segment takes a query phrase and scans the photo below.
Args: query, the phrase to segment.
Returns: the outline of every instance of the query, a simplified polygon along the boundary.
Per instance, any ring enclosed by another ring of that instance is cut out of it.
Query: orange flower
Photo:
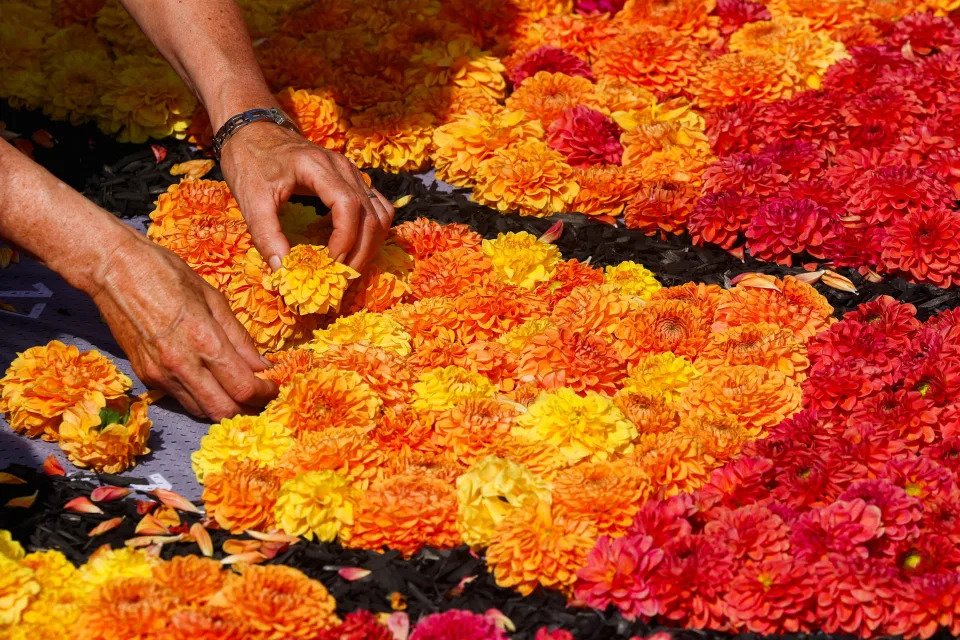
[[[341,540],[346,547],[380,550],[384,547],[397,550],[409,557],[425,545],[440,549],[456,547],[461,540],[456,525],[457,502],[455,488],[448,483],[435,478],[418,475],[398,475],[375,482],[364,494],[354,513],[354,525],[341,531]]]
[[[657,180],[659,181],[644,184],[633,198],[629,200],[623,213],[625,223],[628,228],[642,230],[647,236],[659,233],[678,235],[686,230],[688,219],[700,195],[700,190],[687,183],[668,180]]]
[[[574,288],[567,297],[557,303],[550,316],[551,322],[557,326],[579,333],[590,334],[610,342],[614,331],[624,317],[635,305],[614,286],[600,284]]]
[[[378,450],[388,453],[395,453],[407,450],[420,450],[426,448],[433,438],[432,414],[423,415],[410,409],[409,408],[386,408],[373,429],[366,434],[371,443],[375,444]]]
[[[783,374],[758,365],[745,365],[727,366],[723,365],[705,372],[702,376],[691,382],[680,401],[681,407],[688,413],[705,411],[716,414],[726,414],[738,417],[750,437],[757,437],[800,409],[802,393],[798,384]]]
[[[150,453],[147,443],[152,422],[147,416],[148,399],[145,395],[136,400],[125,396],[102,403],[92,398],[82,400],[64,413],[58,432],[59,445],[74,465],[83,468],[89,467],[100,473],[120,473],[135,465],[136,457]]]
[[[832,306],[814,287],[788,275],[784,280],[772,279],[769,283],[774,288],[756,285],[746,281],[740,283],[730,291],[730,295],[718,306],[713,331],[722,331],[727,328],[752,323],[769,323],[788,329],[805,341],[834,323]]]
[[[626,363],[606,341],[594,335],[577,333],[568,329],[550,327],[540,334],[531,338],[530,342],[519,355],[518,376],[522,380],[528,376],[537,381],[544,390],[567,387],[579,393],[593,392],[613,394],[626,374]]]
[[[625,79],[617,77],[603,77],[597,83],[595,91],[600,96],[607,111],[611,113],[621,111],[639,111],[652,107],[657,101],[655,94]]]
[[[653,494],[660,499],[694,491],[705,483],[709,476],[709,470],[705,467],[701,445],[694,439],[668,435],[663,437],[659,445],[641,456],[637,460],[638,467],[648,476]]]
[[[594,84],[584,77],[541,71],[526,79],[506,100],[506,108],[511,111],[523,111],[530,120],[539,120],[545,128],[567,110],[581,105],[601,109],[603,104],[601,98],[594,93]]]
[[[768,8],[775,18],[786,16],[801,16],[809,20],[809,28],[815,31],[834,29],[863,21],[866,17],[864,13],[867,3],[862,0],[773,0],[768,4]]]
[[[526,24],[521,20],[517,20],[517,35],[511,38],[510,47],[515,50],[532,50],[540,46],[548,45],[564,49],[583,59],[593,59],[621,29],[610,20],[609,14],[595,13],[588,15],[571,14],[567,14],[550,16],[531,24]]]
[[[413,345],[417,347],[428,341],[438,337],[442,337],[452,341],[456,340],[456,330],[459,320],[453,299],[448,297],[428,297],[411,304],[399,305],[391,309],[387,313],[398,322],[411,337]]]
[[[537,139],[514,144],[497,151],[492,157],[480,164],[473,196],[476,201],[496,208],[503,213],[518,211],[522,215],[543,216],[564,211],[577,195],[579,187],[573,180],[573,171],[560,154]],[[529,79],[518,92],[529,85]]]
[[[547,480],[551,480],[559,470],[570,466],[570,462],[559,450],[557,446],[534,438],[511,436],[496,440],[492,444],[482,455],[487,456],[494,456],[522,464],[534,474]]]
[[[585,564],[587,555],[596,541],[597,535],[596,529],[589,522],[565,517],[559,513],[551,513],[550,505],[540,501],[535,509],[518,509],[511,513],[499,526],[493,540],[486,551],[487,566],[491,569],[498,585],[509,588],[514,588],[523,595],[530,595],[538,585],[570,593],[577,571]]]
[[[701,54],[694,42],[668,30],[650,27],[637,27],[610,39],[599,52],[593,64],[594,71],[601,77],[616,78],[630,82],[644,89],[665,94],[679,94],[692,85],[701,64]]]
[[[169,561],[158,563],[152,568],[154,578],[159,585],[167,589],[179,599],[197,605],[205,605],[221,588],[226,577],[223,567],[218,561],[193,555],[172,557]]]
[[[636,362],[646,354],[669,351],[678,356],[696,357],[709,338],[710,327],[700,309],[683,302],[669,300],[652,302],[624,318],[614,332],[617,339],[615,345],[619,353],[630,362]]]
[[[616,19],[626,24],[659,27],[695,41],[701,45],[710,45],[718,36],[718,18],[713,15],[717,4],[716,0],[668,0],[664,2],[651,3],[640,0],[628,0],[621,11],[616,14]]]
[[[573,181],[579,185],[579,191],[568,209],[588,215],[601,215],[618,216],[626,204],[639,189],[641,182],[639,173],[631,167],[625,166],[603,164],[586,167],[577,167],[573,169]]]
[[[164,629],[178,603],[172,593],[151,578],[121,578],[107,582],[94,591],[86,601],[75,626],[77,637],[82,640],[127,639],[148,638]]]
[[[583,462],[558,472],[552,482],[552,508],[555,513],[574,520],[581,520],[596,526],[597,534],[619,537],[625,534],[641,505],[647,500],[650,488],[649,481],[640,470],[634,467],[632,461],[613,462]]]
[[[790,331],[769,323],[749,323],[711,334],[710,340],[696,360],[698,367],[705,370],[721,365],[731,365],[750,364],[763,366],[780,372],[798,382],[802,382],[810,365],[803,341]]]
[[[343,314],[349,314],[364,310],[374,312],[382,312],[404,301],[411,288],[398,276],[371,265],[366,268],[357,281],[352,284],[343,297],[341,309]]]
[[[449,338],[445,336],[440,336],[435,338],[431,337],[424,340],[406,362],[414,370],[420,372],[430,369],[447,367],[452,365],[461,366],[469,364],[467,354],[467,346],[458,340]]]
[[[479,249],[482,241],[482,236],[465,225],[461,224],[451,224],[443,225],[425,218],[419,218],[413,221],[405,222],[394,227],[390,231],[390,237],[402,249],[419,261],[440,252],[459,247]]]
[[[422,109],[434,116],[438,125],[448,124],[470,115],[489,117],[494,116],[502,110],[502,105],[487,92],[479,88],[465,88],[457,86],[437,87],[426,88],[421,86],[416,88],[407,99],[407,103]]]
[[[792,97],[795,92],[799,90],[796,67],[784,57],[763,50],[725,54],[702,64],[692,90],[700,106],[706,110],[722,107],[746,100],[753,100],[761,102],[771,102]]]
[[[475,248],[459,247],[440,252],[422,260],[418,260],[409,280],[413,296],[417,299],[439,297],[454,297],[469,287],[487,282],[492,275],[492,267],[488,258]]]
[[[729,292],[717,285],[690,282],[678,286],[662,288],[653,293],[650,300],[675,300],[689,304],[699,309],[703,314],[706,321],[712,323],[717,309],[721,302],[729,297]]]
[[[468,398],[451,408],[437,414],[434,426],[434,438],[438,446],[451,450],[458,460],[467,465],[471,465],[485,455],[486,451],[497,441],[508,437],[515,418],[519,412],[513,407],[495,399],[483,398],[478,399]]]
[[[371,167],[394,171],[418,171],[428,164],[432,138],[434,118],[431,114],[409,110],[401,102],[384,102],[372,108],[351,117],[351,128],[347,131],[346,157],[362,168]]]
[[[372,345],[362,344],[358,342],[331,346],[317,359],[318,366],[357,373],[360,378],[381,400],[385,406],[393,406],[405,402],[410,395],[415,376],[409,365],[395,351]]]
[[[33,438],[43,434],[46,439],[55,439],[63,411],[85,400],[93,401],[102,408],[107,401],[121,397],[132,385],[132,381],[97,351],[80,352],[78,348],[54,340],[44,346],[33,347],[17,355],[0,380],[0,411],[6,414],[11,428],[16,432]]]
[[[226,288],[225,295],[233,311],[261,350],[279,350],[289,342],[300,342],[309,337],[316,326],[316,317],[298,315],[286,302],[275,286],[271,282],[268,268],[258,251],[252,248],[247,253],[238,270]]]
[[[170,185],[165,193],[161,194],[157,199],[155,210],[149,215],[154,224],[162,224],[167,217],[176,220],[189,220],[204,214],[234,220],[243,220],[239,205],[230,192],[225,182],[206,180],[184,180],[179,183]]]
[[[302,89],[298,90],[288,87],[279,93],[277,98],[284,111],[294,119],[305,138],[329,150],[341,152],[345,148],[347,126],[342,110],[331,97],[320,92],[315,93]]]
[[[408,86],[422,85],[427,87],[440,86],[453,86],[482,91],[496,100],[503,99],[506,87],[506,82],[503,75],[506,69],[498,58],[488,55],[477,47],[471,38],[461,38],[450,41],[439,41],[429,44],[410,58],[410,67],[404,75]]]
[[[573,7],[573,0],[511,0],[510,4],[522,13],[540,19],[544,18],[551,15],[560,15],[572,13]]]
[[[718,466],[731,460],[740,453],[742,446],[752,439],[744,428],[740,419],[736,415],[705,412],[683,415],[675,434],[682,438],[691,438],[699,443],[705,456],[711,461],[711,466]]]
[[[663,434],[671,432],[679,426],[679,414],[672,404],[667,402],[661,390],[652,390],[630,386],[617,392],[614,398],[614,403],[623,412],[624,416],[636,425],[638,431],[641,435],[654,434]]]
[[[212,516],[220,527],[233,533],[238,534],[246,530],[266,531],[274,527],[273,508],[281,484],[279,469],[264,466],[253,460],[245,459],[230,459],[225,462],[221,470],[205,477],[203,498],[208,514]],[[287,451],[299,450],[300,446],[295,446]]]
[[[146,235],[156,243],[174,252],[211,285],[222,290],[232,276],[238,264],[242,262],[246,253],[252,246],[252,240],[245,222],[241,219],[217,215],[204,214],[185,219],[165,216],[160,223],[151,223]]]
[[[382,477],[382,468],[386,460],[385,456],[367,435],[367,430],[359,427],[334,428],[323,431],[306,432],[302,434],[297,445],[288,450],[279,465],[279,472],[285,479],[311,471],[333,471],[347,478],[358,488],[366,489],[370,482]]]
[[[209,608],[199,609],[180,609],[171,615],[166,627],[155,638],[159,640],[254,640],[255,636],[242,616],[242,612],[231,612],[221,611]]]
[[[582,263],[575,259],[556,262],[555,270],[550,281],[542,284],[534,292],[546,301],[550,307],[554,307],[562,300],[569,296],[578,287],[603,284],[603,271],[586,263]]]
[[[465,472],[467,467],[459,460],[455,459],[450,451],[430,451],[432,444],[428,444],[420,451],[406,449],[390,457],[385,474],[390,477],[401,476],[412,476],[436,479],[453,486],[459,476]]]
[[[268,405],[264,414],[268,420],[284,425],[298,434],[332,428],[351,427],[370,427],[381,403],[368,385],[362,382],[359,374],[322,368],[295,375],[290,383],[281,388],[279,396]]]
[[[332,628],[340,622],[335,613],[336,602],[322,584],[309,578],[296,569],[280,565],[258,566],[244,566],[242,573],[229,575],[222,590],[211,603],[218,608],[242,612],[247,623],[265,640],[314,639],[318,631]]]
[[[321,360],[313,351],[302,349],[291,349],[269,354],[265,356],[272,364],[271,368],[258,373],[259,377],[273,381],[279,388],[291,381],[294,375],[307,372],[320,366]]]
[[[501,392],[507,393],[513,390],[517,384],[517,368],[518,364],[517,355],[498,342],[482,341],[477,341],[470,344],[467,348],[466,358],[456,364],[473,372],[483,375],[497,386]]]
[[[544,314],[547,309],[544,301],[534,293],[525,289],[505,284],[491,284],[481,287],[474,287],[456,299],[454,304],[460,323],[457,329],[457,335],[465,344],[480,340],[491,340],[533,318]]]

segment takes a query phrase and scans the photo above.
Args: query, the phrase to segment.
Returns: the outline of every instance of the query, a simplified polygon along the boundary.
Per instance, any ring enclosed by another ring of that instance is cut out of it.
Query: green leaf
[[[99,413],[99,417],[101,422],[100,427],[100,431],[113,424],[125,424],[129,417],[130,411],[129,406],[124,414],[122,414],[115,410],[105,406]]]

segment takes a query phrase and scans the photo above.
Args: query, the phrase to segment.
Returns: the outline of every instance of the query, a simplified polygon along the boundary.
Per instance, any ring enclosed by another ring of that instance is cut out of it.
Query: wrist
[[[110,264],[117,259],[134,259],[137,252],[136,248],[146,239],[135,230],[117,219],[108,212],[93,205],[97,212],[91,212],[91,223],[86,234],[72,245],[72,251],[63,253],[51,259],[43,259],[47,265],[62,276],[72,286],[93,297],[103,288],[108,274]]]
[[[279,102],[265,85],[252,89],[246,88],[241,90],[231,87],[218,90],[216,99],[206,106],[214,134],[233,116],[248,110],[261,108],[263,109],[280,108]]]

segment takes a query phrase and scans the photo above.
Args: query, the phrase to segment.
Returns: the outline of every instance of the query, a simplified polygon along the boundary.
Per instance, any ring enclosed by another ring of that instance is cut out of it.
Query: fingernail
[[[279,271],[282,267],[282,263],[281,259],[277,256],[271,256],[268,261],[272,271]]]

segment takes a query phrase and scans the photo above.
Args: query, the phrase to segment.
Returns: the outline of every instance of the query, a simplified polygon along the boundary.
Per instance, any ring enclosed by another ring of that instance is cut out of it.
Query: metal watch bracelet
[[[293,121],[277,108],[264,109],[260,108],[245,111],[229,118],[219,129],[213,138],[213,150],[219,160],[221,151],[226,142],[240,129],[249,124],[260,121],[270,121],[289,130],[300,133],[299,129]]]

